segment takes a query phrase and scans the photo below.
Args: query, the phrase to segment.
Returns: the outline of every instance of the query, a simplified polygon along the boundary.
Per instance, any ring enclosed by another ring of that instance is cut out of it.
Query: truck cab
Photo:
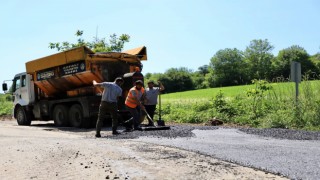
[[[25,106],[31,104],[35,101],[34,88],[34,84],[32,78],[32,76],[24,72],[25,73],[16,74],[13,80],[12,89],[13,101],[14,105],[18,105]]]
[[[13,117],[17,119],[17,123],[20,125],[30,125],[31,123],[31,119],[29,114],[27,113],[30,106],[30,104],[34,103],[35,99],[34,88],[34,84],[32,78],[32,76],[24,72],[25,73],[20,73],[16,75],[15,76],[12,81],[12,85],[11,90],[13,102],[14,109],[13,110]],[[7,91],[8,90],[7,85],[6,83],[3,83],[3,91]]]

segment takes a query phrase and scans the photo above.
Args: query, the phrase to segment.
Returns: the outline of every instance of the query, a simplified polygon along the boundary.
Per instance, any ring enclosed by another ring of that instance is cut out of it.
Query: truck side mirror
[[[4,83],[2,85],[2,89],[3,91],[7,91],[8,90],[7,85],[8,84]]]

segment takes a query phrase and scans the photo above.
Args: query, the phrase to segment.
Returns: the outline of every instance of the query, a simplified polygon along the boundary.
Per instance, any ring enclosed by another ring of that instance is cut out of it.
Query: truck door
[[[14,101],[14,105],[19,104],[22,106],[24,106],[29,105],[29,104],[34,102],[34,90],[33,92],[34,87],[31,75],[24,73],[22,74],[16,75],[16,76],[13,81],[13,91]]]

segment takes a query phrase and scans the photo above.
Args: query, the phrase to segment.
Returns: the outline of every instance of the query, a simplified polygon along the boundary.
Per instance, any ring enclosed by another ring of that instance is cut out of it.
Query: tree
[[[146,73],[144,76],[144,81],[147,82],[151,80],[153,80],[156,84],[157,82],[157,81],[161,80],[164,75],[161,73]]]
[[[316,69],[316,70],[315,72],[319,80],[320,76],[320,53],[318,53],[314,55],[309,58],[310,60],[314,65]]]
[[[282,76],[286,78],[289,78],[290,74],[291,62],[293,61],[302,63],[301,64],[301,73],[303,74],[317,71],[315,66],[309,58],[311,58],[310,57],[305,49],[297,45],[294,45],[290,47],[282,50],[278,54],[277,58],[274,59],[272,63],[273,67],[274,75],[276,77]]]
[[[233,49],[225,48],[227,49],[220,50],[211,58],[210,62],[210,66],[213,71],[211,71],[213,76],[211,80],[215,81],[210,83],[210,84],[214,84],[214,86],[226,86],[243,84],[245,80],[245,73],[244,68],[245,66],[243,58],[243,53],[239,50],[235,48]]]
[[[246,49],[244,53],[245,60],[247,64],[247,70],[249,79],[271,79],[271,67],[273,56],[272,52],[271,52],[274,48],[268,41],[267,39],[263,40],[259,39],[260,40],[252,40],[249,45]]]
[[[208,87],[206,82],[205,81],[205,75],[209,73],[207,73],[203,74],[202,72],[199,71],[192,73],[191,77],[194,85],[195,90],[196,89],[203,89]]]
[[[164,73],[163,76],[161,76],[159,80],[165,85],[166,89],[165,91],[169,93],[173,92],[177,92],[189,90],[193,90],[194,88],[194,86],[191,75],[192,71],[184,67],[180,67],[182,68],[171,68]]]
[[[204,81],[206,81],[205,77],[209,72],[209,65],[202,65],[204,66],[200,66],[197,71],[191,74],[192,79],[194,86],[195,89],[201,89],[206,88],[208,87],[206,82]]]
[[[115,34],[110,35],[109,43],[107,42],[105,38],[99,39],[100,38],[96,38],[91,42],[87,42],[82,38],[83,32],[82,30],[77,30],[76,34],[77,38],[78,38],[76,43],[71,43],[66,41],[59,43],[49,43],[49,48],[53,49],[57,49],[59,51],[63,51],[82,46],[86,46],[88,47],[95,52],[121,52],[124,46],[124,44],[130,40],[130,36],[126,34],[123,34],[119,37]]]
[[[151,79],[152,75],[152,73],[146,73],[144,76],[145,79]]]
[[[208,71],[209,65],[204,65],[199,67],[197,72],[200,74],[202,74],[204,77],[208,72],[209,74],[209,69]]]
[[[212,69],[210,65],[208,69],[209,71],[209,73],[205,75],[205,79],[204,84],[206,87],[215,87],[215,85],[214,74],[215,74],[213,69]]]

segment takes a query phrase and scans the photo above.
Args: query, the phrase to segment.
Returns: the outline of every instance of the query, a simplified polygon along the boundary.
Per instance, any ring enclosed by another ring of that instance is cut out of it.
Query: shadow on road
[[[38,127],[45,128],[42,130],[51,131],[61,131],[78,132],[89,132],[95,130],[95,128],[83,128],[67,127],[56,127],[52,121],[47,122],[39,121],[33,121],[31,125],[30,126],[34,127]]]

